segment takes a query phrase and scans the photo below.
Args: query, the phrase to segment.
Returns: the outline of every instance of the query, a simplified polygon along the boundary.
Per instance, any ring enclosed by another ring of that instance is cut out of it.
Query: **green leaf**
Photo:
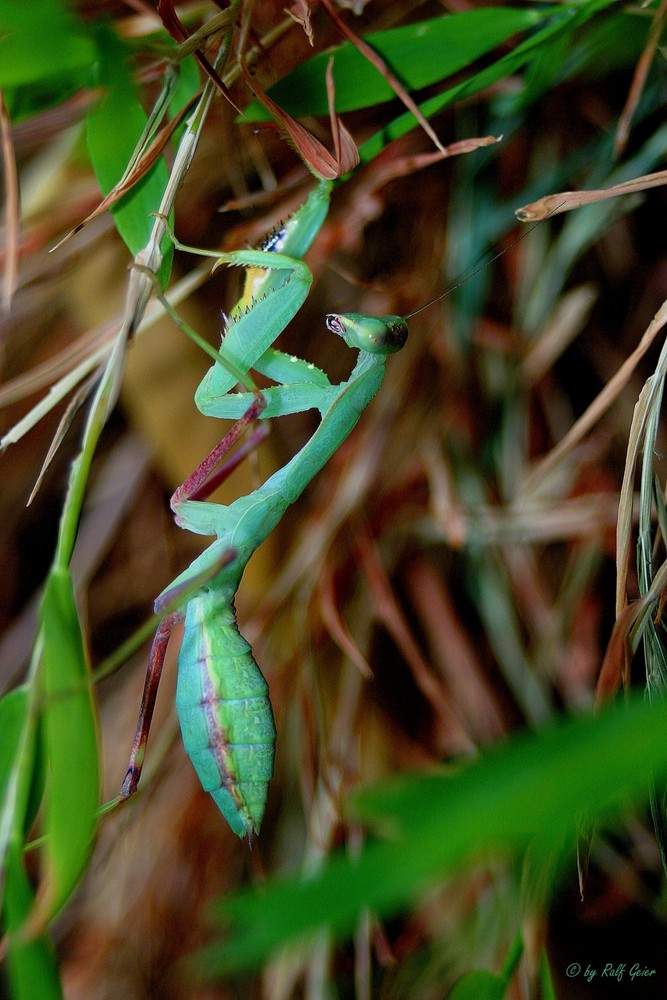
[[[367,35],[363,38],[389,65],[411,92],[428,86],[464,68],[518,32],[525,31],[553,13],[557,8],[534,9],[503,7],[491,7],[437,18]],[[352,43],[346,42],[331,52],[321,53],[300,66],[270,89],[269,96],[292,116],[325,115],[328,111],[325,76],[328,61],[333,54],[337,112],[356,110],[395,99],[395,93],[386,80]],[[264,120],[271,115],[257,102],[253,102],[244,114],[252,120]]]
[[[43,638],[42,679],[44,749],[48,771],[47,795],[44,825],[43,880],[38,901],[37,923],[50,919],[61,907],[77,884],[89,857],[96,829],[99,792],[99,760],[97,730],[90,672],[78,619],[70,572],[62,568],[54,568],[49,575],[41,608],[41,621]]]
[[[106,196],[121,179],[141,138],[147,122],[132,81],[126,48],[110,30],[98,30],[98,37],[100,57],[97,67],[97,81],[104,91],[101,101],[88,116],[86,123],[86,136],[90,158],[102,192]],[[161,156],[147,173],[111,210],[118,231],[133,256],[147,245],[154,222],[152,214],[158,210],[169,178],[164,160]],[[173,250],[171,241],[166,237],[163,246],[163,264],[159,274],[164,288],[170,271]]]
[[[33,940],[24,941],[19,933],[34,906],[33,893],[25,870],[20,852],[13,848],[7,859],[6,890],[3,911],[4,924],[7,935],[7,964],[12,1000],[61,1000],[62,996],[56,956],[48,936],[43,935]]]
[[[569,719],[516,738],[469,765],[441,774],[407,777],[359,796],[354,803],[356,815],[385,832],[385,839],[369,842],[355,860],[339,852],[315,875],[265,885],[260,892],[245,892],[220,905],[220,914],[233,922],[233,935],[225,945],[211,948],[200,957],[211,973],[247,967],[262,961],[276,948],[326,926],[339,937],[353,929],[358,914],[365,906],[382,917],[396,912],[419,894],[463,865],[500,851],[522,850],[537,837],[554,844],[559,838],[574,845],[577,818],[584,812],[593,817],[615,813],[634,799],[647,799],[652,773],[658,779],[667,773],[667,744],[663,738],[667,723],[667,701],[654,707],[636,700],[593,717]]]
[[[57,0],[35,0],[29,3],[18,3],[13,0],[4,0],[0,4],[0,87],[9,88],[36,83],[44,84],[45,78],[56,77],[74,71],[87,73],[95,58],[95,48],[91,39],[85,35],[82,27],[70,14],[68,8]]]
[[[474,970],[460,977],[453,987],[447,994],[447,1000],[502,1000],[507,985],[504,979],[488,971],[482,970]]]
[[[35,763],[34,744],[35,729],[30,707],[30,688],[25,684],[0,699],[0,789],[2,805],[0,824],[2,831],[2,870],[3,874],[2,915],[7,947],[7,969],[13,1000],[31,1000],[36,997],[46,1000],[60,1000],[61,994],[56,956],[50,941],[45,934],[27,942],[22,938],[21,931],[34,906],[33,892],[24,867],[22,852],[23,832],[34,811],[29,809],[26,818],[26,804],[30,787],[37,784],[33,771]]]
[[[2,832],[2,871],[3,875],[2,916],[7,948],[7,971],[13,1000],[61,1000],[62,995],[55,952],[47,935],[42,934],[27,940],[22,932],[34,911],[34,894],[24,866],[22,848],[24,831],[34,815],[42,786],[42,768],[35,775],[35,738],[35,726],[31,711],[29,685],[23,685],[0,699],[0,786],[2,806],[0,825]],[[36,792],[33,809],[28,802],[31,788]]]

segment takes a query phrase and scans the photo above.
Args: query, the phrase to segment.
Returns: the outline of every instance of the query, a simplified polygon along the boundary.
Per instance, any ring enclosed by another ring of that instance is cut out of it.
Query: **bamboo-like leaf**
[[[545,46],[553,44],[563,33],[568,34],[614,2],[614,0],[589,0],[589,2],[576,5],[563,6],[554,17],[549,18],[545,27],[534,33],[527,39],[489,66],[460,83],[425,101],[418,106],[425,118],[430,118],[446,107],[451,106],[461,99],[468,98],[486,88],[531,64],[536,55],[543,51]],[[405,113],[387,125],[378,133],[366,141],[359,149],[361,162],[369,162],[392,140],[404,135],[414,127],[415,121],[413,114]],[[555,12],[547,7],[542,13],[548,17]],[[480,14],[489,13],[489,10],[476,12]]]
[[[15,750],[19,743],[24,722],[28,708],[28,691],[26,687],[22,686],[11,691],[0,700],[0,799],[4,802],[14,766],[15,758]]]
[[[41,682],[43,701],[44,752],[48,770],[42,881],[35,910],[30,916],[26,933],[38,934],[66,900],[78,882],[91,852],[96,826],[96,812],[99,800],[99,761],[96,724],[89,667],[82,639],[70,571],[56,566],[49,575],[41,608],[41,627],[44,640],[41,659]]]
[[[422,128],[442,154],[446,155],[445,150],[437,135],[428,122],[423,116],[415,102],[402,83],[375,50],[356,34],[338,14],[334,6],[327,0],[322,0],[322,4],[330,17],[342,33],[357,49],[378,71],[389,84],[396,95],[414,116]]]
[[[42,770],[35,758],[35,727],[31,712],[29,685],[24,685],[10,692],[0,700],[0,799],[2,806],[0,813],[0,859],[3,924],[6,935],[8,976],[13,1000],[32,1000],[35,996],[48,1000],[60,1000],[61,995],[55,954],[46,934],[28,942],[21,936],[22,929],[34,904],[34,895],[23,864],[22,849],[24,832],[33,821],[43,786]]]
[[[25,712],[23,745],[33,746],[36,703],[41,707],[42,756],[48,776],[44,826],[45,833],[41,884],[35,904],[20,930],[22,940],[36,940],[76,886],[87,862],[94,837],[99,790],[99,759],[91,676],[79,623],[69,566],[75,541],[88,474],[100,433],[117,396],[119,376],[127,342],[122,334],[117,339],[101,379],[86,422],[81,451],[72,465],[53,564],[46,584],[40,612],[40,626],[33,655],[28,683],[30,711]],[[36,773],[31,754],[23,754],[24,766],[13,773],[14,789],[7,812],[10,850],[18,851],[28,809],[28,795]]]
[[[22,841],[25,814],[34,763],[34,725],[30,715],[29,686],[25,685],[6,694],[0,701],[0,897],[4,898],[8,858],[13,839]]]
[[[6,891],[3,910],[4,922],[7,935],[7,966],[12,1000],[61,1000],[62,996],[56,956],[51,942],[45,933],[32,940],[26,940],[21,933],[34,902],[33,892],[23,865],[21,854],[14,846],[8,857],[7,866]]]

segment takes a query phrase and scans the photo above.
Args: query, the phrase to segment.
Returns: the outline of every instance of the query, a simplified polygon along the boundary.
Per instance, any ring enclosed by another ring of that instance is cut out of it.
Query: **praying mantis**
[[[140,777],[159,680],[173,626],[184,618],[184,633],[179,658],[176,704],[183,742],[204,789],[210,793],[235,834],[251,838],[260,830],[273,770],[276,729],[265,680],[237,626],[234,599],[248,561],[297,498],[345,440],[383,383],[387,355],[403,348],[407,338],[407,322],[399,316],[376,318],[355,314],[328,314],[325,325],[359,354],[350,378],[334,386],[315,365],[279,351],[271,346],[305,301],[313,277],[302,259],[320,229],[328,211],[331,183],[321,180],[302,207],[257,250],[242,250],[214,255],[220,262],[249,269],[243,296],[228,318],[218,362],[210,369],[195,394],[196,405],[206,415],[235,419],[231,430],[172,496],[171,505],[177,524],[196,533],[216,536],[216,540],[157,597],[154,609],[164,613],[153,640],[135,738],[120,798],[127,798],[136,790]],[[261,486],[227,506],[205,501],[207,497],[262,435],[257,429],[230,459],[229,452],[256,420],[315,408],[322,417],[316,430],[299,452]],[[277,383],[260,392],[247,374],[253,368]],[[229,392],[240,381],[246,391]]]

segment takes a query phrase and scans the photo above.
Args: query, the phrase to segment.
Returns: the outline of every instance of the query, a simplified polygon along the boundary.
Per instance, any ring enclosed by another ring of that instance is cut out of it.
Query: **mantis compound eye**
[[[332,332],[342,337],[349,347],[365,351],[372,354],[384,354],[395,353],[405,345],[408,334],[407,324],[403,318],[398,316],[372,317],[354,313],[346,314],[327,314],[326,319],[327,328]]]

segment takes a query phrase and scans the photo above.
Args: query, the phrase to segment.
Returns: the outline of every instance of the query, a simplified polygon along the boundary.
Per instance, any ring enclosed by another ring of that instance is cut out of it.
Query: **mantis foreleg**
[[[218,263],[249,268],[242,297],[232,310],[227,321],[220,352],[223,363],[213,366],[198,388],[195,398],[198,408],[206,415],[236,419],[241,416],[249,404],[248,396],[242,401],[228,392],[239,379],[237,371],[247,372],[252,368],[280,384],[267,390],[267,408],[263,418],[315,407],[323,411],[331,401],[331,385],[326,375],[313,364],[283,353],[272,347],[274,340],[296,314],[307,296],[312,280],[311,272],[301,259],[311,245],[327,214],[331,185],[323,180],[311,193],[307,201],[283,224],[273,231],[260,248],[222,253],[201,250],[183,245],[170,233],[177,249],[214,258]],[[294,385],[302,386],[301,390],[292,391]]]
[[[243,415],[232,427],[217,445],[177,490],[173,494],[170,503],[178,525],[181,505],[187,500],[208,495],[213,489],[209,481],[211,477],[219,467],[221,463],[254,421],[258,419],[265,407],[263,396],[258,394]],[[232,466],[228,463],[225,468],[225,475],[229,474],[238,461]],[[215,481],[216,485],[222,481],[219,474]]]

